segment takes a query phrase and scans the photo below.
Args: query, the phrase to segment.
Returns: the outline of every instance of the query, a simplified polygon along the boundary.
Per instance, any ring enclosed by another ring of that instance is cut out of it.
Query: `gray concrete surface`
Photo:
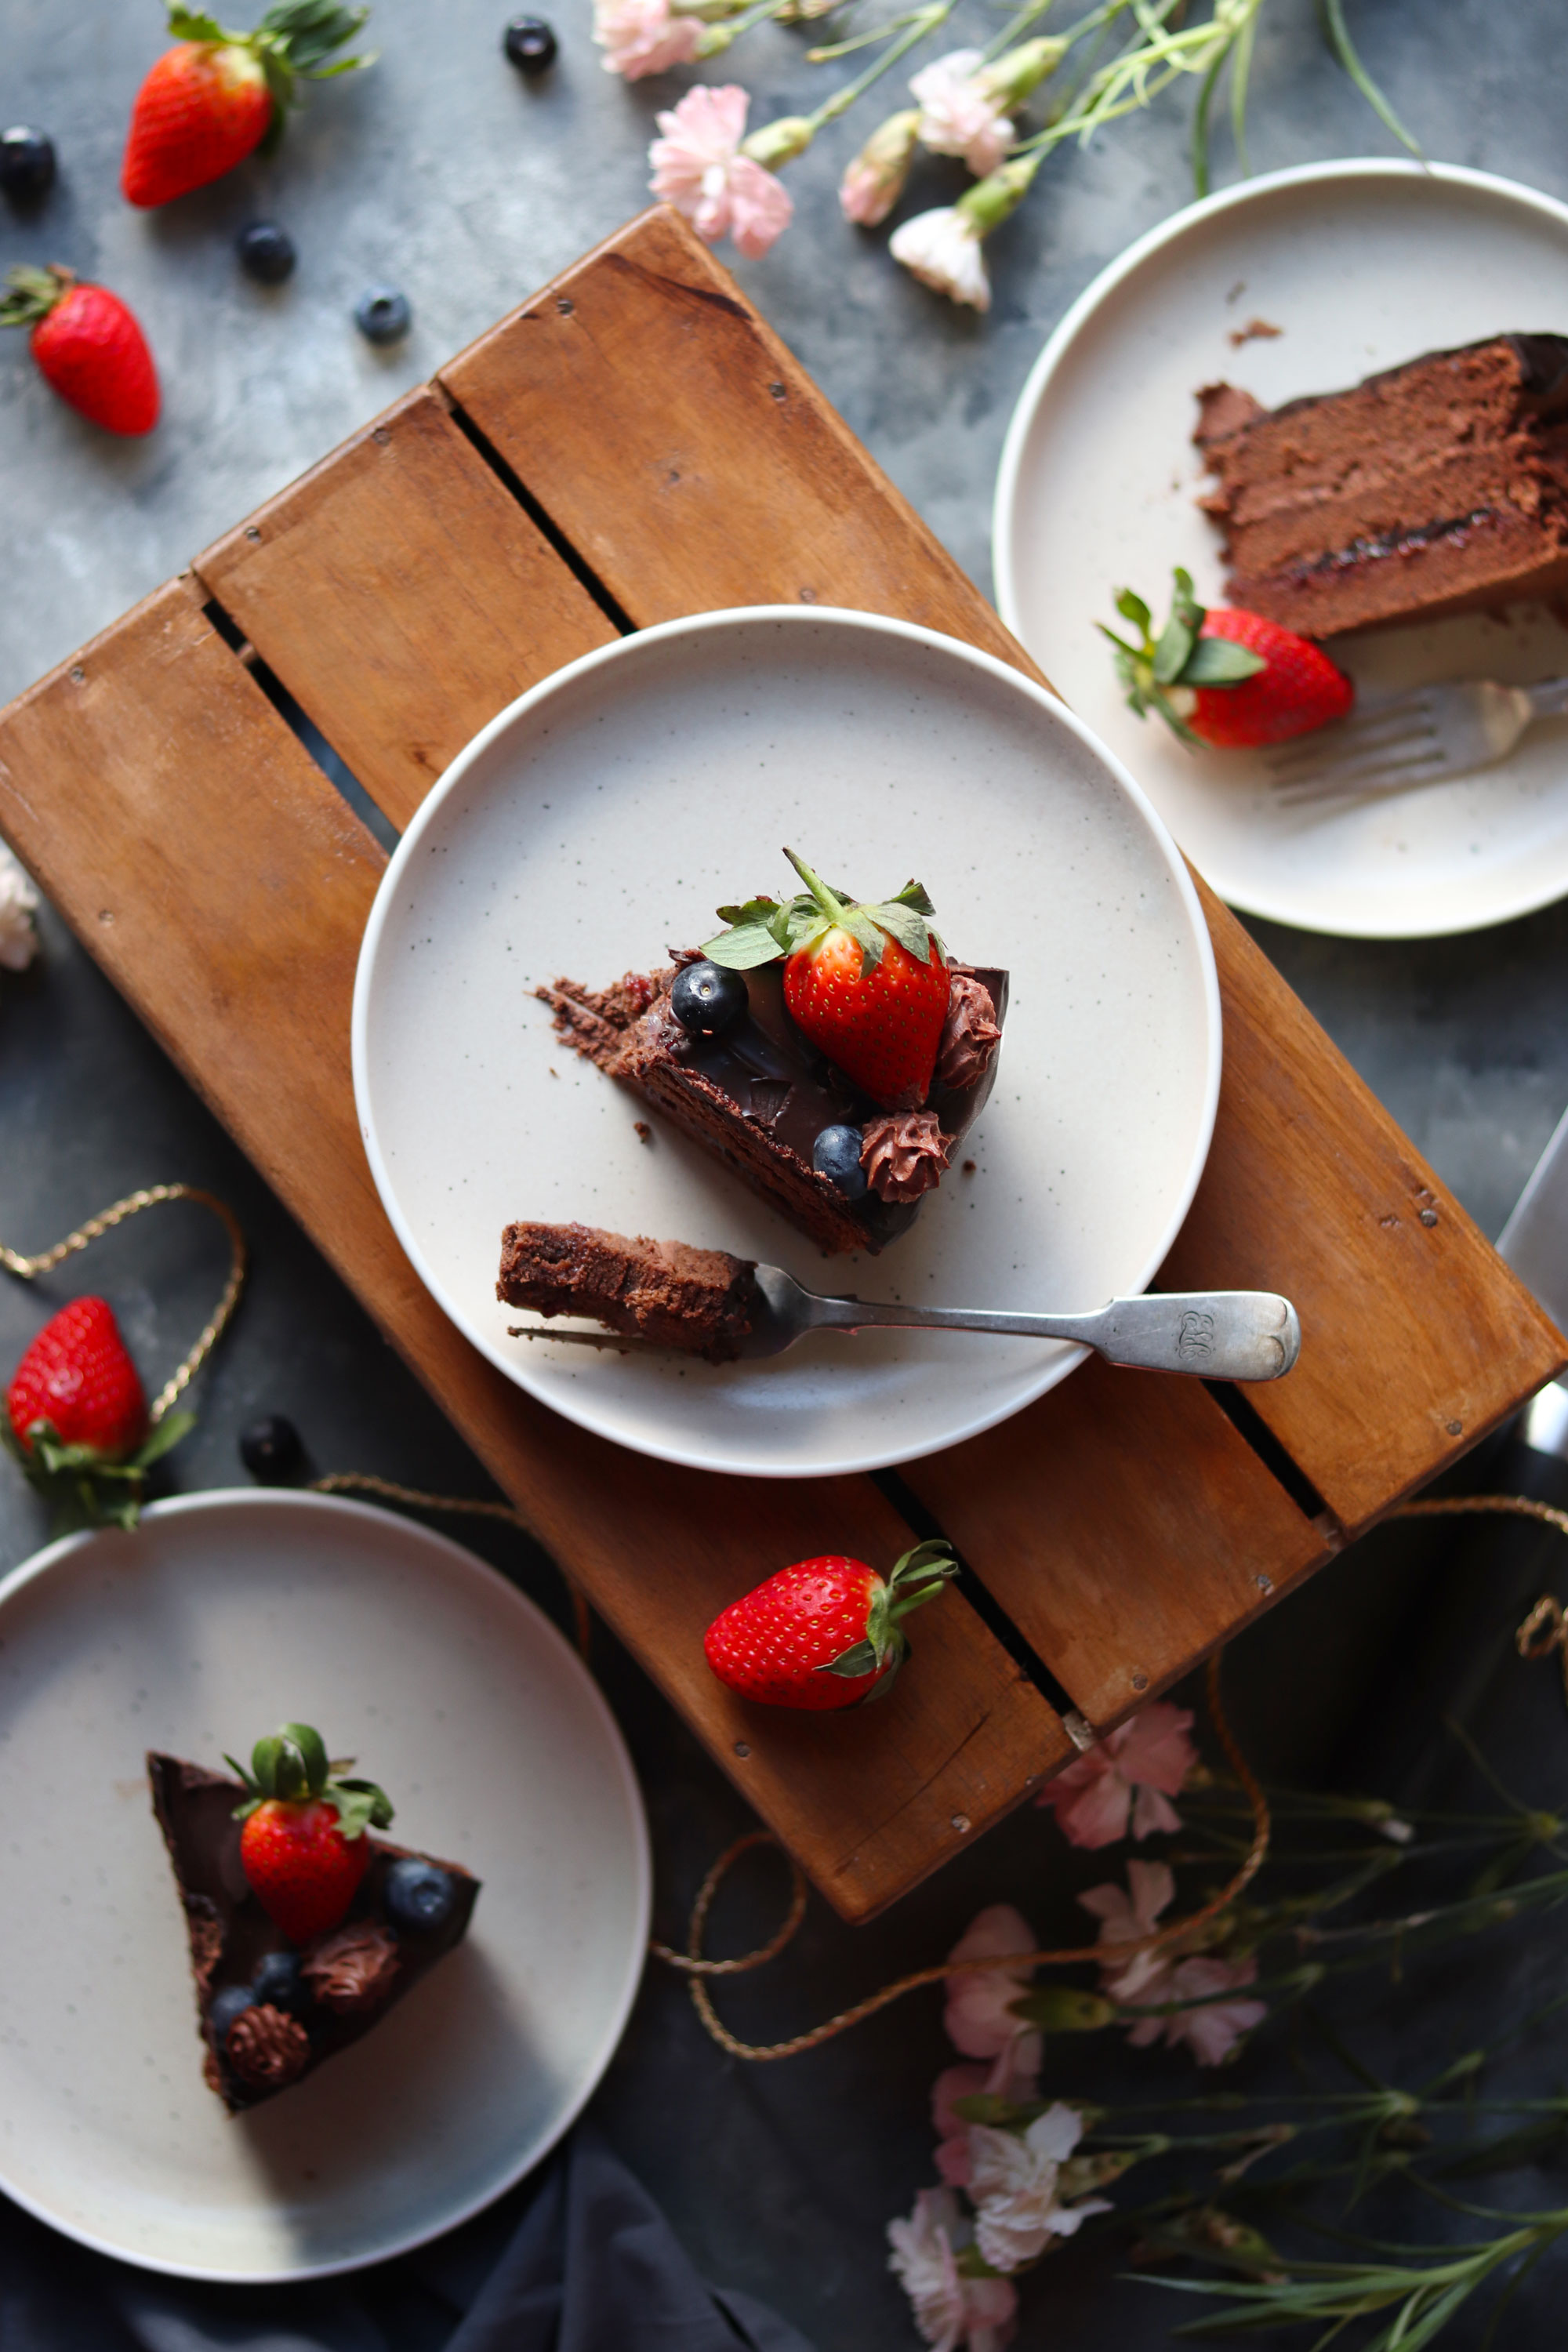
[[[114,192],[129,97],[160,44],[156,0],[0,0],[0,116],[47,127],[61,143],[63,184],[36,221],[0,215],[0,261],[61,259],[113,282],[142,312],[163,367],[169,421],[145,447],[113,446],[63,411],[37,380],[18,336],[0,350],[0,512],[5,516],[0,696],[21,687],[643,202],[649,120],[668,89],[628,90],[599,71],[580,0],[558,16],[563,58],[552,81],[522,85],[498,54],[503,0],[377,0],[374,73],[316,93],[281,155],[152,218],[129,213]],[[181,1488],[237,1483],[237,1432],[259,1410],[293,1413],[319,1468],[371,1470],[447,1491],[483,1492],[479,1469],[91,964],[47,915],[43,962],[20,980],[0,973],[0,1239],[32,1249],[132,1186],[174,1177],[212,1184],[239,1209],[256,1252],[243,1315],[197,1396],[202,1425],[170,1466]],[[881,2226],[931,2175],[925,2090],[944,2055],[933,2005],[922,1998],[790,2067],[745,2070],[707,2043],[679,1986],[654,1973],[595,2110],[710,2273],[773,2301],[827,2352],[914,2342],[882,2265]],[[797,167],[798,227],[742,280],[870,447],[984,584],[991,482],[1009,406],[1051,324],[1108,257],[1186,197],[1179,109],[1060,160],[994,247],[996,309],[984,324],[939,304],[837,220],[830,168]],[[1334,942],[1258,926],[1265,946],[1481,1222],[1496,1231],[1568,1096],[1568,908],[1484,935],[1416,946]],[[1544,0],[1352,0],[1366,58],[1433,152],[1568,194],[1556,10]],[[1427,1549],[1406,1530],[1360,1547],[1249,1638],[1239,1727],[1282,1770],[1352,1767],[1386,1699]],[[850,1935],[816,1906],[791,1960],[727,1996],[741,2030],[788,2032],[952,1941],[980,1903],[1006,1897],[1072,1933],[1060,1846],[1031,1811],[871,1928]],[[665,1933],[742,1809],[636,1669],[601,1635],[597,1662],[637,1751],[654,1820]],[[1310,0],[1269,0],[1255,78],[1254,163],[1264,166],[1391,145],[1322,52]],[[151,1372],[176,1361],[221,1279],[221,1245],[184,1210],[142,1219],[89,1262]],[[1022,2342],[1077,2352],[1163,2343],[1169,2314],[1145,2291],[1110,2285],[1117,2258],[1073,2255],[1031,2286]],[[232,231],[257,214],[282,219],[301,249],[296,279],[277,293],[252,288],[233,263]],[[331,2290],[345,2345],[432,2345],[394,2292]],[[371,279],[400,282],[416,306],[415,333],[388,355],[363,344],[347,312]],[[739,54],[740,75],[792,111],[819,88],[783,32]],[[44,1525],[29,1494],[0,1465],[0,1570],[35,1549]],[[41,1298],[13,1282],[0,1286],[0,1365],[9,1367],[47,1304],[79,1286],[73,1274]],[[501,1538],[486,1549],[549,1604],[553,1575],[543,1558]],[[763,1932],[773,1894],[760,1879],[724,1926],[736,1947]],[[1555,2343],[1550,2302],[1517,2305],[1510,2347]],[[846,127],[822,160],[836,166],[858,134]]]

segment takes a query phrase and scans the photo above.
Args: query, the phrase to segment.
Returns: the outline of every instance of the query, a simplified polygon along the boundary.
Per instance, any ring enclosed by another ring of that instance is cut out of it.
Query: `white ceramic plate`
[[[1003,1419],[1066,1374],[1082,1353],[1061,1346],[947,1334],[819,1335],[777,1360],[723,1367],[506,1337],[520,1315],[494,1298],[501,1231],[510,1220],[579,1221],[780,1262],[815,1286],[952,1305],[1089,1307],[1146,1286],[1182,1222],[1208,1150],[1220,1069],[1218,993],[1206,928],[1179,855],[1135,785],[1061,705],[1005,666],[932,633],[863,614],[787,607],[715,614],[654,627],[571,666],[504,712],[462,753],[426,801],[387,871],[364,938],[355,997],[353,1059],[363,1133],[381,1197],[416,1269],[450,1318],[509,1376],[571,1418],[644,1453],[710,1469],[789,1476],[865,1469],[929,1453]],[[826,1257],[715,1162],[556,1039],[532,988],[563,973],[598,985],[713,934],[718,903],[792,886],[782,844],[868,894],[924,879],[952,952],[1012,971],[1012,1001],[994,1097],[964,1144],[977,1173],[951,1172],[912,1231],[879,1257]]]
[[[1115,625],[1114,593],[1131,584],[1163,614],[1173,563],[1188,567],[1203,602],[1224,600],[1219,532],[1194,504],[1206,480],[1191,443],[1196,387],[1223,377],[1267,404],[1343,387],[1424,352],[1510,331],[1568,331],[1568,206],[1479,172],[1378,161],[1319,164],[1262,177],[1181,212],[1106,269],[1064,319],[1031,374],[1010,426],[995,496],[995,570],[1001,614],[1070,703],[1136,776],[1200,872],[1231,903],[1308,929],[1361,936],[1421,936],[1478,928],[1524,913],[1568,892],[1568,720],[1539,725],[1503,766],[1442,787],[1332,812],[1282,811],[1271,804],[1260,760],[1246,753],[1189,753],[1156,720],[1140,724],[1122,706],[1097,619]],[[1466,675],[1524,680],[1568,671],[1568,633],[1539,607],[1502,618],[1480,616],[1341,638],[1333,651],[1369,691]],[[1232,348],[1227,336],[1258,317],[1283,331]]]
[[[137,1530],[76,1537],[42,1553],[0,1583],[0,1816],[5,1823],[5,1900],[0,1906],[0,2188],[44,2221],[92,2247],[156,2270],[230,2281],[282,2281],[347,2270],[401,2252],[458,2223],[513,2183],[569,2127],[618,2042],[640,1975],[647,1932],[650,1864],[640,1794],[613,1717],[575,1654],[535,1607],[470,1553],[391,1515],[328,1497],[237,1492],[156,1505]],[[184,1919],[144,1776],[143,1751],[154,1746],[213,1766],[285,1718],[309,1720],[387,1787],[397,1810],[393,1836],[470,1866],[484,1881],[468,1937],[371,2034],[276,2102],[233,2120],[204,2083]]]

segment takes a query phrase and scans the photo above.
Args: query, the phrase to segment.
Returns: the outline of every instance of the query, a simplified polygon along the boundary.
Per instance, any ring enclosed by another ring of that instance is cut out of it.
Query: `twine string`
[[[1504,1496],[1427,1498],[1406,1504],[1390,1516],[1399,1517],[1456,1516],[1469,1513],[1497,1513],[1532,1517],[1568,1537],[1568,1512],[1531,1497]],[[1549,1658],[1556,1651],[1562,1668],[1565,1700],[1568,1704],[1568,1618],[1560,1601],[1547,1593],[1537,1600],[1515,1633],[1515,1646],[1521,1658],[1531,1662]]]
[[[906,1974],[814,2028],[774,2044],[750,2044],[734,2036],[717,2015],[705,1979],[711,1975],[746,1972],[777,1955],[794,1936],[805,1913],[805,1879],[792,1858],[793,1888],[790,1910],[782,1927],[767,1944],[734,1961],[716,1964],[703,1957],[702,1939],[710,1906],[731,1868],[749,1849],[780,1843],[770,1832],[758,1830],[735,1841],[709,1871],[693,1906],[685,1954],[656,1942],[650,1948],[658,1958],[689,1976],[691,2000],[708,2033],[730,2055],[756,2063],[779,2061],[818,2047],[911,1991],[961,1974],[1084,1964],[1102,1953],[1098,1944],[947,1960]],[[1224,1709],[1220,1691],[1219,1655],[1207,1662],[1207,1698],[1215,1732],[1253,1809],[1254,1833],[1247,1855],[1227,1884],[1195,1912],[1140,1939],[1116,1945],[1118,1967],[1138,1955],[1157,1950],[1195,1933],[1237,1900],[1261,1867],[1268,1850],[1272,1824],[1267,1798],[1239,1747]]]
[[[0,1266],[23,1280],[35,1280],[133,1216],[153,1206],[181,1201],[191,1201],[210,1210],[222,1222],[230,1244],[230,1271],[216,1308],[194,1346],[153,1401],[149,1411],[149,1426],[156,1427],[184,1392],[216,1346],[231,1319],[244,1286],[247,1269],[247,1245],[237,1220],[225,1202],[204,1188],[178,1183],[140,1189],[88,1221],[49,1249],[30,1257],[0,1244]]]

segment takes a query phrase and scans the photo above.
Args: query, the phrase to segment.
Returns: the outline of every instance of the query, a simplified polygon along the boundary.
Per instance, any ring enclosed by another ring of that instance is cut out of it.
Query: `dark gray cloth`
[[[544,2171],[478,2221],[418,2253],[371,2271],[298,2288],[216,2287],[164,2279],[87,2252],[0,2200],[0,2352],[813,2352],[797,2331],[747,2295],[706,2285],[651,2198],[593,2130],[581,2126]]]

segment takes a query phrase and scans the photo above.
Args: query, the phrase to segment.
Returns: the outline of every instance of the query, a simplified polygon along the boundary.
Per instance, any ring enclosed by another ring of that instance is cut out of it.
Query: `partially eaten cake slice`
[[[165,1841],[186,1920],[206,2083],[234,2114],[277,2095],[366,2033],[466,1935],[480,1884],[466,1869],[369,1835],[370,1821],[390,1819],[391,1809],[373,1784],[342,1780],[328,1764],[319,1736],[304,1726],[285,1725],[279,1735],[257,1744],[251,1777],[234,1780],[177,1757],[150,1752],[146,1759],[155,1813]]]
[[[766,898],[719,910],[731,928],[702,949],[677,952],[671,966],[596,991],[567,977],[536,992],[553,1009],[555,1031],[579,1053],[624,1083],[731,1167],[752,1190],[827,1251],[879,1250],[908,1228],[990,1095],[1007,1005],[1007,972],[951,961],[930,923],[931,901],[912,882],[893,900],[863,906],[830,890],[795,860],[807,889],[783,906]]]
[[[754,1262],[681,1243],[628,1237],[578,1223],[517,1223],[505,1229],[497,1297],[505,1303],[551,1318],[562,1315],[594,1318],[614,1332],[697,1353],[716,1363],[733,1360],[750,1329],[758,1297]]]
[[[1568,587],[1568,336],[1517,333],[1424,355],[1342,392],[1296,400],[1272,411],[1229,383],[1203,388],[1195,438],[1218,485],[1201,504],[1226,530],[1228,600],[1314,639],[1370,625],[1561,596]]]

